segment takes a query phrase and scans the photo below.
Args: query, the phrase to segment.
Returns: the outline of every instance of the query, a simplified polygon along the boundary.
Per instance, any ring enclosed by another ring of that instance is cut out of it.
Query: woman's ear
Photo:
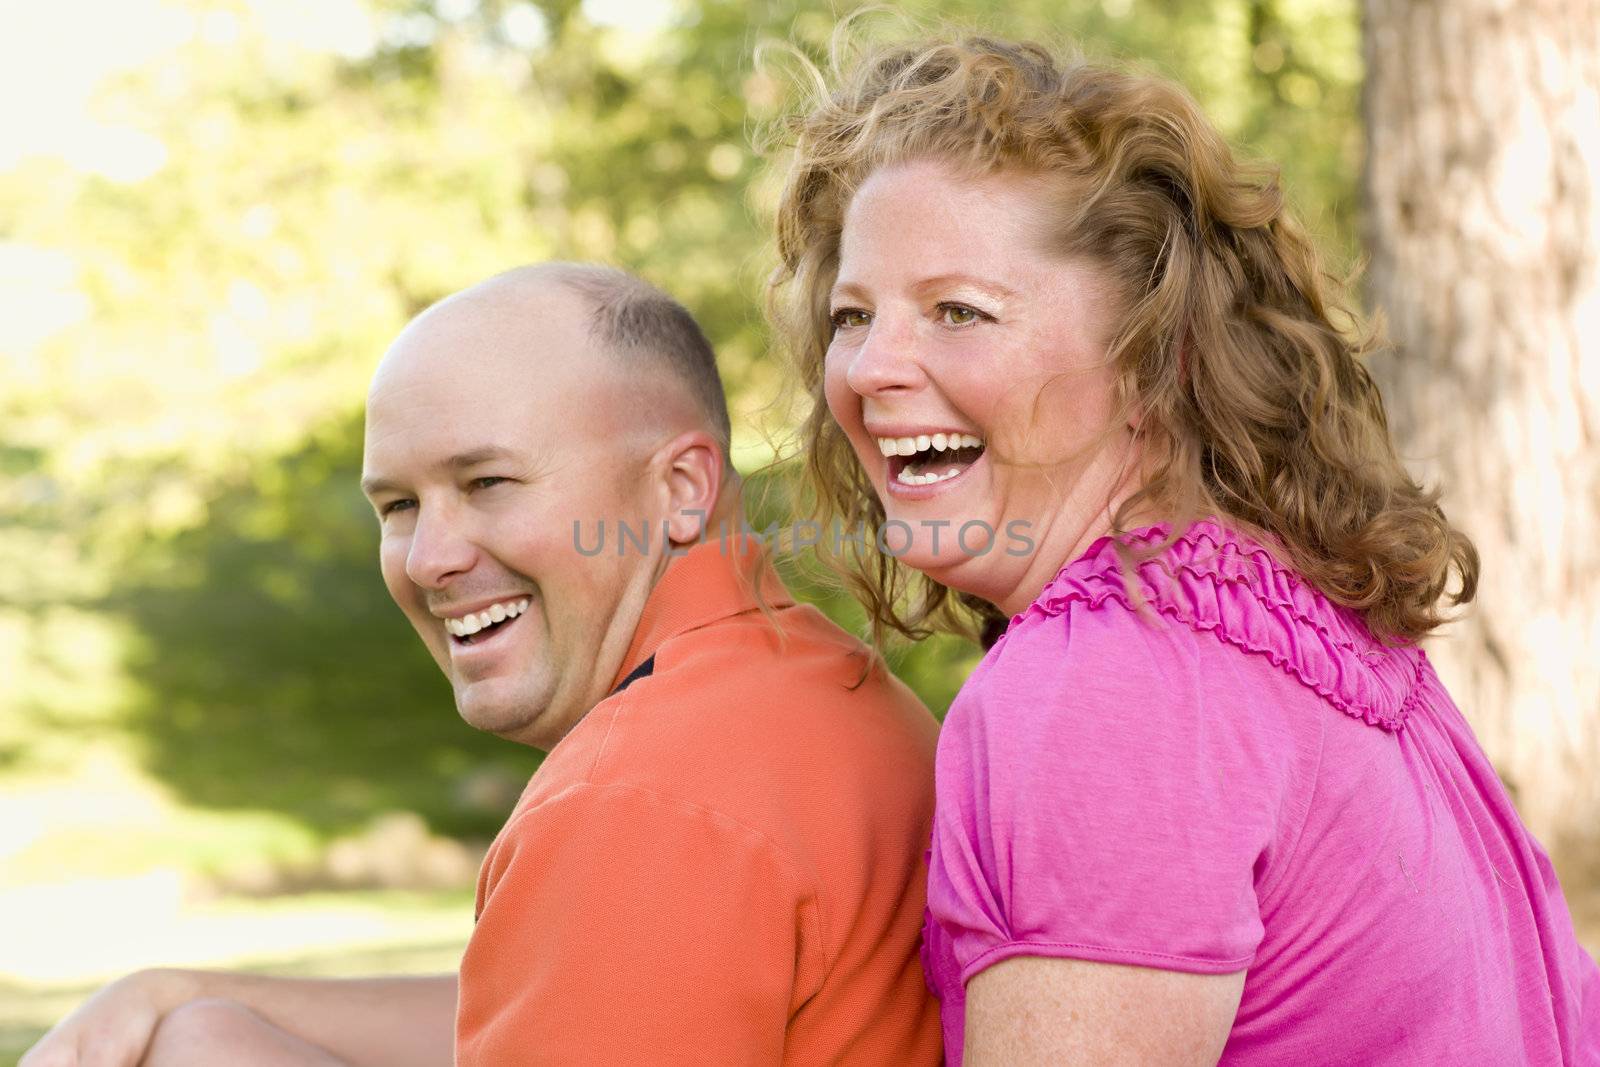
[[[669,541],[675,545],[689,545],[701,540],[711,515],[715,512],[725,481],[726,470],[723,449],[709,432],[696,429],[673,437],[658,453],[660,475],[665,507],[665,530]]]

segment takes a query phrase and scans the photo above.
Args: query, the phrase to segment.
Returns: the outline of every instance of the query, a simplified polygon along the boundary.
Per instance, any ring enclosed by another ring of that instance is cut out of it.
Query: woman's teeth
[[[912,473],[908,467],[900,471],[896,476],[896,481],[908,485],[925,485],[950,479],[962,473],[959,468],[951,468],[942,474],[929,473],[921,474]]]
[[[931,450],[938,452],[961,448],[983,448],[983,441],[974,435],[937,433],[938,434],[888,438],[884,437],[876,438],[878,446],[885,457],[896,456],[911,456]]]
[[[940,432],[935,434],[898,437],[879,437],[874,439],[884,457],[890,459],[890,469],[893,479],[900,484],[911,486],[928,485],[951,479],[957,476],[978,459],[984,448],[982,439],[972,434]],[[902,464],[895,457],[902,457],[907,461]]]

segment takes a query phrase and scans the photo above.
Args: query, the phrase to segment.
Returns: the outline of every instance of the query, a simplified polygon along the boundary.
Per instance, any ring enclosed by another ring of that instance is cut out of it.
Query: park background
[[[538,761],[535,753],[473,732],[456,718],[447,686],[385,594],[376,570],[376,524],[356,488],[365,379],[405,319],[445,294],[509,266],[552,257],[615,262],[665,286],[697,313],[716,345],[734,409],[736,465],[757,474],[782,456],[795,415],[760,315],[775,178],[752,145],[785,103],[786,65],[756,66],[757,44],[784,40],[820,57],[848,4],[704,0],[132,0],[0,4],[0,1061],[103,981],[138,966],[186,962],[323,974],[452,969],[471,924],[471,884],[478,856]],[[895,4],[893,10],[1021,36],[1076,40],[1089,54],[1131,61],[1183,80],[1237,146],[1278,162],[1292,199],[1338,270],[1371,259],[1365,299],[1388,310],[1406,362],[1381,368],[1403,445],[1485,550],[1487,605],[1441,641],[1438,656],[1506,778],[1556,855],[1591,951],[1600,949],[1596,848],[1600,640],[1595,583],[1600,354],[1596,352],[1600,126],[1593,85],[1600,39],[1592,0],[1531,6],[1463,0],[1447,19],[1425,1],[1197,0],[1015,0]],[[896,667],[941,714],[978,653],[949,639],[897,652]],[[803,590],[850,626],[860,623],[842,597],[808,581]],[[1426,62],[1386,53],[1436,34]],[[761,477],[768,516],[781,512],[782,483]],[[1453,129],[1479,133],[1477,155],[1451,150]],[[1524,138],[1505,150],[1480,124]],[[1417,287],[1457,280],[1439,300]],[[892,14],[867,22],[898,33]]]

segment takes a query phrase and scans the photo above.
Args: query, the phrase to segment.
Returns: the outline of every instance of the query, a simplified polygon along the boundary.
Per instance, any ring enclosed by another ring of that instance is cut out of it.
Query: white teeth
[[[928,450],[943,451],[964,448],[982,447],[983,441],[972,434],[939,433],[931,435],[906,436],[897,438],[883,437],[876,438],[879,449],[885,457],[914,455],[919,452]]]
[[[515,618],[525,612],[531,603],[529,597],[518,600],[497,603],[482,611],[443,620],[447,633],[457,637],[469,636],[482,630],[495,623]]]
[[[908,470],[901,470],[897,476],[897,480],[903,484],[912,485],[925,485],[948,480],[961,473],[959,468],[951,468],[941,475],[934,473],[918,474],[912,473]]]

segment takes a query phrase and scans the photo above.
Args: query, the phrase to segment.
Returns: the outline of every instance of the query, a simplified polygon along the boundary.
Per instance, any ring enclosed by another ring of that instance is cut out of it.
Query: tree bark
[[[1528,825],[1555,850],[1600,839],[1600,615],[1600,0],[1364,0],[1366,162],[1363,189],[1370,303],[1385,314],[1395,350],[1373,360],[1399,446],[1414,473],[1443,488],[1445,511],[1479,546],[1483,568],[1478,600],[1464,619],[1430,642],[1428,651],[1513,793]]]

